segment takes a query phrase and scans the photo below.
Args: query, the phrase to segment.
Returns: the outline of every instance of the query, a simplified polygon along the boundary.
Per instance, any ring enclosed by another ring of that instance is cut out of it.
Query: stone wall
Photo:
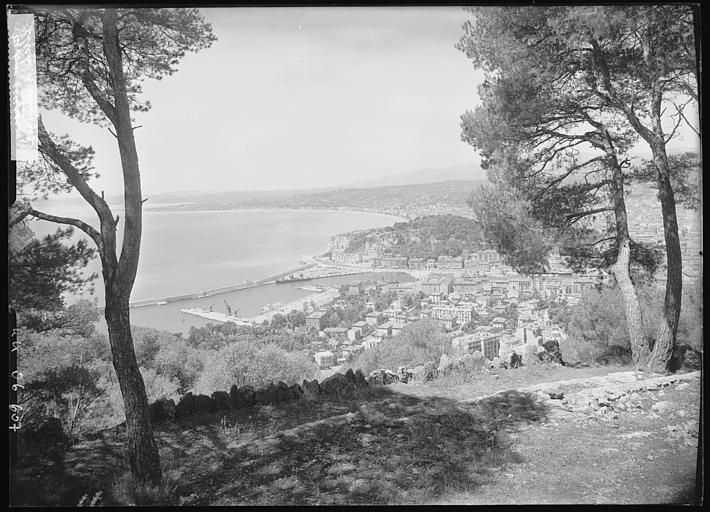
[[[233,385],[229,391],[215,391],[210,396],[188,392],[176,405],[173,400],[160,399],[149,405],[151,420],[155,422],[171,421],[195,414],[199,414],[291,402],[305,398],[314,399],[322,396],[332,398],[345,398],[353,395],[357,390],[368,387],[368,382],[360,370],[354,371],[350,368],[345,374],[337,373],[319,382],[315,379],[310,381],[304,380],[301,385],[296,383],[289,385],[282,381],[275,384],[271,383],[268,387],[257,389],[247,385],[240,387]]]

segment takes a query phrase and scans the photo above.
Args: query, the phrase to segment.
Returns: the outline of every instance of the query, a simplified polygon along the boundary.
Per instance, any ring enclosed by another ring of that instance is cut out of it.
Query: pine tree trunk
[[[670,179],[670,171],[664,144],[658,143],[652,145],[657,176],[658,194],[661,204],[663,220],[667,262],[666,290],[664,300],[663,315],[660,322],[648,367],[650,371],[661,372],[671,371],[676,365],[676,357],[675,350],[677,329],[680,314],[682,293],[682,256],[680,244],[675,201]]]
[[[117,375],[124,403],[128,444],[128,458],[129,466],[134,477],[139,482],[146,482],[156,485],[160,483],[162,478],[158,452],[150,422],[147,397],[144,382],[139,370],[135,355],[130,324],[128,300],[117,300],[114,294],[106,293],[105,317],[107,322],[113,365]]]
[[[637,293],[630,276],[630,257],[631,253],[627,214],[625,202],[623,172],[617,158],[616,153],[608,133],[605,133],[605,151],[611,174],[611,197],[615,215],[616,227],[617,259],[612,269],[621,295],[632,353],[632,360],[635,367],[639,368],[645,365],[650,353],[648,340],[646,336]]]

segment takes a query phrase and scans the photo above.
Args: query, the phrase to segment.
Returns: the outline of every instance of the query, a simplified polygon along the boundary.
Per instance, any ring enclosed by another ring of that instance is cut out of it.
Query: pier
[[[280,314],[284,315],[293,310],[297,310],[302,311],[305,304],[315,303],[316,307],[321,307],[335,300],[339,295],[339,290],[334,288],[328,288],[320,293],[311,294],[307,296],[279,307],[252,317],[237,317],[218,312],[205,310],[201,308],[189,308],[181,309],[180,312],[222,323],[233,322],[239,325],[247,325],[258,324],[266,321],[270,321],[276,314]]]
[[[210,289],[197,292],[161,298],[147,299],[130,302],[129,308],[163,304],[187,300],[202,298],[251,288],[275,282],[279,279],[291,274],[312,268],[318,264],[315,263],[309,263],[287,271],[255,281],[246,281],[240,284],[217,288]],[[103,311],[103,306],[98,310]]]

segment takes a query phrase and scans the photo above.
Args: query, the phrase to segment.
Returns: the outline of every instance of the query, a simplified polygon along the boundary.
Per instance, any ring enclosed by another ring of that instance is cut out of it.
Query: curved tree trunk
[[[650,353],[648,340],[646,336],[637,293],[630,276],[630,257],[631,253],[628,223],[624,194],[624,188],[623,173],[608,133],[605,133],[605,151],[611,174],[611,197],[615,216],[616,226],[617,259],[612,268],[621,295],[632,352],[633,363],[636,368],[644,367]]]
[[[130,325],[128,300],[121,300],[107,293],[106,298],[105,317],[107,322],[112,358],[123,398],[126,418],[126,431],[128,443],[128,460],[133,476],[140,482],[148,482],[157,486],[161,481],[161,471],[157,448],[150,420],[147,398],[143,379],[138,368],[134,350]]]
[[[649,370],[660,372],[671,371],[676,367],[677,354],[675,353],[676,337],[681,306],[682,290],[682,256],[679,237],[675,200],[670,180],[670,175],[668,162],[664,144],[653,144],[654,163],[657,171],[658,194],[661,204],[663,220],[667,262],[667,273],[663,312],[652,353],[648,366]]]
[[[113,80],[115,106],[113,123],[115,127],[123,175],[124,189],[124,223],[122,247],[117,265],[108,267],[112,273],[103,275],[106,283],[106,307],[105,311],[114,365],[122,392],[125,408],[130,469],[133,475],[139,482],[160,483],[162,478],[158,452],[151,425],[145,386],[136,361],[130,323],[129,300],[136,276],[139,259],[142,234],[142,195],[138,157],[130,113],[126,79],[124,74],[119,37],[116,25],[117,13],[115,9],[107,9],[104,16],[103,32],[104,50]],[[102,221],[102,234],[109,229]],[[112,228],[115,234],[118,217]]]

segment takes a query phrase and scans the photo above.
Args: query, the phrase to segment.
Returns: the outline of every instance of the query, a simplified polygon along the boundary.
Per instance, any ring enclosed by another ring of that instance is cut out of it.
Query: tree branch
[[[74,218],[57,216],[45,213],[34,209],[30,207],[27,211],[27,214],[38,219],[56,223],[70,225],[79,228],[91,237],[91,238],[96,244],[101,253],[103,249],[103,242],[101,234],[94,228],[82,221]]]

